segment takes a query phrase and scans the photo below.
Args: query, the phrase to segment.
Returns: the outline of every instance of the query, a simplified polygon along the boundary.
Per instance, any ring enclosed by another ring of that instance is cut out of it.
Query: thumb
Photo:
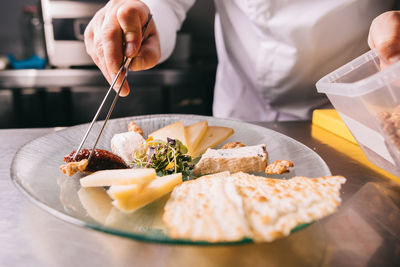
[[[400,13],[396,11],[391,11],[382,14],[379,16],[372,22],[368,39],[368,42],[371,48],[377,49],[381,59],[384,63],[389,65],[400,61]]]

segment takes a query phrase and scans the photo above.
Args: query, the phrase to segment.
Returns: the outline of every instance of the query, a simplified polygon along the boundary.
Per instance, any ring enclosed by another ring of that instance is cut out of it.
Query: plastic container
[[[381,68],[380,60],[377,51],[371,50],[322,78],[317,82],[316,86],[319,93],[325,93],[336,109],[358,143],[370,162],[387,171],[399,177],[400,177],[400,62],[384,69]]]

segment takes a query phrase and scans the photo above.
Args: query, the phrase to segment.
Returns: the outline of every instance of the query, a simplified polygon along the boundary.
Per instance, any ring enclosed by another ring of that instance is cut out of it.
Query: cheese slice
[[[156,173],[154,169],[148,168],[142,168],[138,169],[126,169],[108,170],[98,171],[85,177],[80,180],[81,187],[97,187],[117,185],[125,185],[136,184],[142,186],[148,183],[156,177]]]
[[[168,125],[148,135],[150,136],[155,140],[161,140],[166,142],[168,137],[169,138],[173,139],[177,139],[180,141],[186,146],[187,146],[187,142],[185,134],[185,129],[184,125],[182,121],[178,121],[178,122]]]
[[[195,123],[185,127],[185,134],[187,142],[188,152],[189,156],[194,151],[207,132],[208,125],[207,121],[201,121],[196,123]]]
[[[132,212],[143,207],[161,197],[167,194],[172,191],[175,186],[182,183],[182,174],[180,173],[179,173],[161,177],[158,177],[151,182],[145,187],[141,190],[139,194],[132,195],[130,196],[126,195],[116,198],[112,203],[115,207],[124,212]]]
[[[108,216],[113,208],[112,203],[111,205],[112,200],[110,198],[107,194],[104,188],[82,188],[78,192],[78,196],[80,201],[82,205],[90,216],[95,220],[101,223],[105,223]]]
[[[122,198],[126,198],[131,196],[136,195],[141,191],[142,188],[143,187],[137,184],[133,184],[131,185],[115,185],[111,186],[107,192],[110,197],[115,200],[115,199]]]
[[[205,135],[201,141],[196,149],[192,152],[191,156],[193,157],[197,157],[204,153],[208,148],[212,148],[218,145],[224,141],[235,132],[232,128],[216,126],[208,126],[207,131]]]

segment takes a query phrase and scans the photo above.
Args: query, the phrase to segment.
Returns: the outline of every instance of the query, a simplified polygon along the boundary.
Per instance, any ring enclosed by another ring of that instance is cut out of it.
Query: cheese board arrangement
[[[313,151],[295,140],[266,128],[242,122],[195,115],[151,115],[110,120],[97,149],[91,154],[88,149],[83,149],[74,157],[77,137],[84,131],[85,125],[76,126],[39,138],[24,146],[15,156],[11,170],[13,180],[35,203],[56,216],[75,224],[109,233],[146,241],[185,244],[219,244],[251,242],[271,242],[303,227],[336,211],[340,203],[340,188],[346,179],[340,176],[332,176],[324,161]]]

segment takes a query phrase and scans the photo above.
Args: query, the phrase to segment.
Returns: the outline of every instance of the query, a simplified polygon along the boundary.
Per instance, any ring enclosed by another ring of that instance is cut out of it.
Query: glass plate
[[[80,174],[69,178],[62,174],[59,169],[64,156],[68,154],[77,147],[88,126],[85,124],[72,127],[49,134],[32,141],[24,146],[16,153],[11,166],[11,177],[18,187],[36,204],[56,217],[79,226],[87,227],[104,232],[144,241],[181,244],[215,245],[217,243],[195,242],[189,240],[171,239],[167,236],[166,228],[161,218],[164,205],[168,198],[168,195],[131,214],[123,214],[111,205],[111,200],[102,188],[93,188],[81,189],[79,183]],[[226,142],[233,141],[240,141],[247,145],[266,144],[270,162],[280,159],[292,160],[294,166],[289,174],[275,176],[275,178],[286,178],[296,176],[318,177],[331,175],[326,163],[312,150],[291,138],[266,128],[242,122],[203,116],[189,115],[151,115],[110,120],[97,147],[110,150],[110,140],[114,134],[127,131],[127,124],[133,120],[142,128],[145,136],[153,131],[181,119],[185,125],[207,119],[209,125],[224,126],[233,128],[235,132]],[[97,122],[94,127],[84,147],[90,148],[100,129],[102,122]],[[249,238],[228,244],[251,242]],[[305,227],[307,225],[298,225],[292,232]]]

